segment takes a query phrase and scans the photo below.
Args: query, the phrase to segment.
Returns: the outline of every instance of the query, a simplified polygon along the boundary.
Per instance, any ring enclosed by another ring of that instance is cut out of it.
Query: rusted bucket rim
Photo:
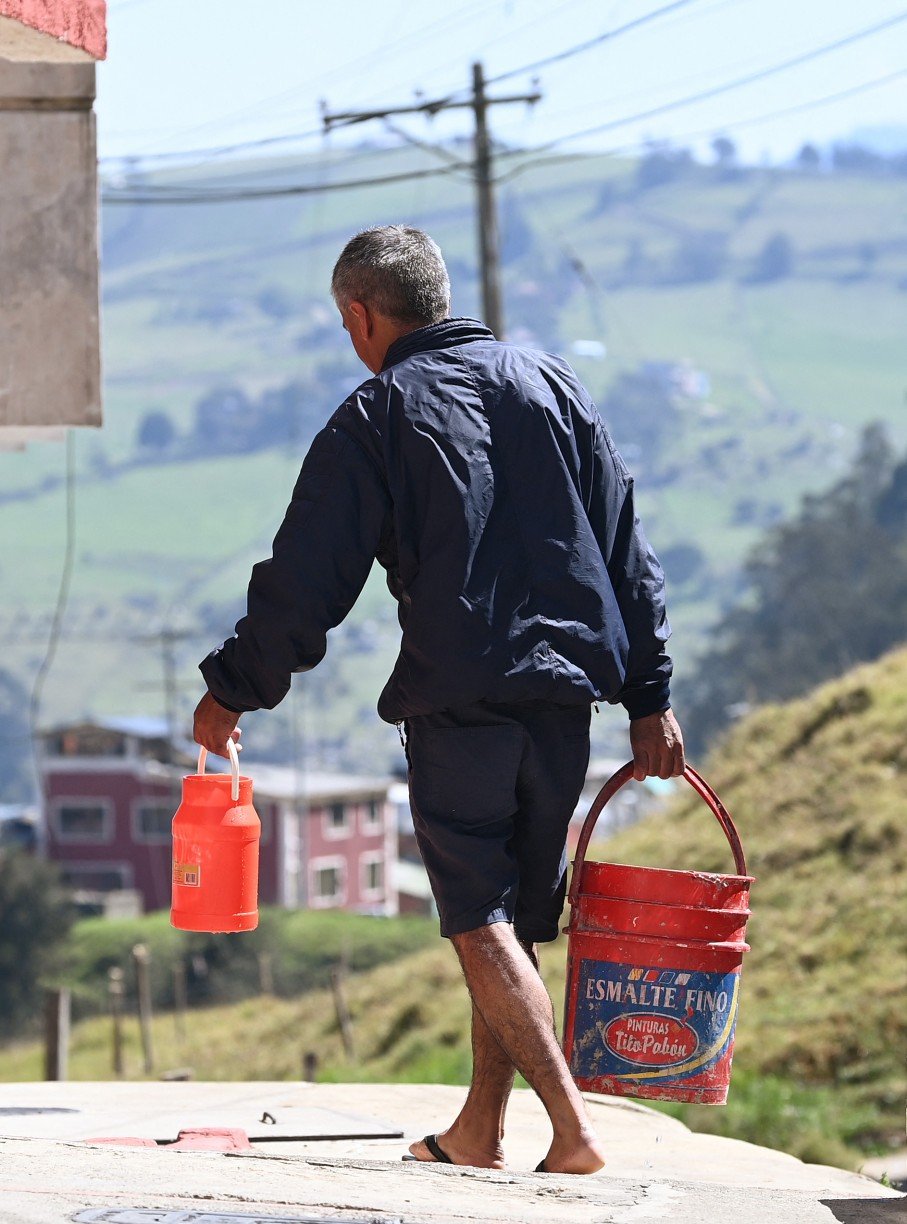
[[[645,906],[689,913],[699,915],[710,915],[748,919],[752,911],[748,908],[743,909],[733,908],[724,909],[720,908],[690,904],[677,904],[667,901],[646,900],[635,898],[627,898],[594,893],[579,893],[580,902],[584,897],[597,902],[618,902],[623,905]]]
[[[754,876],[704,872],[641,866],[632,864],[616,863],[583,860],[580,870],[626,871],[654,876],[666,876],[691,880],[700,880],[708,884],[719,882],[730,884],[751,884],[756,881]]]

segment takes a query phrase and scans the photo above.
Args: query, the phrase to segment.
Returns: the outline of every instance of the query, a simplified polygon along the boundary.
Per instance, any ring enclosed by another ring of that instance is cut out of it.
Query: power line
[[[842,38],[800,54],[780,63],[725,83],[628,116],[612,120],[556,138],[541,146],[538,151],[545,151],[575,139],[616,129],[632,123],[662,115],[692,104],[715,97],[756,82],[811,61],[892,27],[907,19],[907,10],[902,10],[894,16]]]
[[[674,1],[611,30],[606,31],[574,46],[517,68],[506,71],[490,78],[486,84],[492,84],[528,73],[575,56],[644,25],[672,11],[688,6],[697,0],[672,0]]]
[[[305,132],[260,138],[217,146],[142,155],[110,155],[99,159],[101,165],[135,161],[147,163],[197,158],[206,160],[233,153],[244,152],[283,143],[297,143],[319,136],[323,136],[323,128],[319,127]]]
[[[317,83],[327,82],[341,76],[347,78],[361,65],[374,63],[377,56],[382,57],[410,45],[419,45],[428,37],[448,28],[458,25],[476,10],[484,7],[485,0],[475,0],[471,4],[409,32],[346,62],[335,66],[314,78]],[[297,85],[207,121],[182,129],[181,133],[175,133],[174,138],[206,130],[227,120],[246,117],[281,102],[288,101],[313,82],[310,78],[304,86]],[[239,151],[270,143],[295,141],[323,134],[323,127],[302,133],[241,142],[219,146],[211,152],[219,156],[222,152]],[[207,154],[205,148],[170,152],[165,151],[141,156],[142,161],[170,160]],[[130,159],[126,156],[103,158],[102,161],[120,161]],[[132,0],[140,4],[145,0]]]
[[[117,189],[102,191],[102,204],[190,204],[268,199],[364,188],[453,174],[462,169],[472,169],[472,163],[462,163],[462,166],[447,166],[380,176],[326,183],[302,184],[256,188],[219,189],[197,189],[169,186]]]
[[[37,734],[44,685],[54,661],[59,643],[74,570],[76,534],[75,430],[69,429],[66,436],[65,467],[65,534],[64,557],[54,614],[44,656],[36,673],[30,696],[28,720],[37,785],[43,796],[43,778],[38,757]]]
[[[102,197],[103,203],[202,203],[214,200],[265,199],[277,195],[319,193],[397,182],[460,170],[471,171],[472,163],[461,161],[438,145],[419,140],[386,119],[385,126],[396,135],[414,145],[451,161],[450,170],[440,168],[365,179],[295,186],[284,188],[244,189],[229,193],[208,194],[198,191],[190,195],[191,188],[173,188],[187,194],[177,199],[169,197],[170,188],[144,188],[145,195],[137,195],[137,190],[115,189],[106,191]],[[525,156],[526,160],[510,168],[495,179],[499,183],[507,182],[534,168],[579,161],[596,156],[616,156],[634,152],[646,146],[647,141],[636,141],[597,152],[568,152],[547,157],[538,155],[571,137],[565,137],[545,145],[510,149],[499,152],[498,157],[508,158]],[[899,69],[884,76],[794,105],[721,124],[720,131],[735,131],[831,104],[884,86],[907,75],[907,69]],[[681,142],[709,135],[720,129],[712,125],[677,135],[675,140]]]
[[[723,124],[719,129],[711,126],[678,135],[674,140],[678,143],[714,134],[717,130],[733,132],[745,127],[757,126],[771,120],[821,107],[870,90],[881,87],[907,75],[907,68],[896,71],[879,78],[798,104]],[[647,145],[648,141],[636,141],[596,153],[582,152],[555,154],[549,157],[535,157],[530,155],[535,151],[529,147],[521,151],[527,155],[527,160],[511,168],[497,179],[499,183],[507,182],[536,167],[580,161],[590,157],[603,156],[611,157],[635,152]]]

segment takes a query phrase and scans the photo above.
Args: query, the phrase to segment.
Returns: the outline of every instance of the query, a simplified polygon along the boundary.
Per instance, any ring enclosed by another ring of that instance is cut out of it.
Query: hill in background
[[[843,471],[867,420],[885,419],[899,448],[907,444],[903,356],[907,319],[907,179],[894,173],[698,165],[676,152],[654,150],[639,161],[593,155],[554,165],[509,156],[500,195],[507,323],[512,339],[563,352],[587,382],[637,475],[641,512],[667,571],[678,675],[683,677],[718,612],[737,597],[741,558],[765,528],[791,512],[803,492],[825,487]],[[362,375],[328,297],[330,265],[348,235],[367,224],[400,219],[422,225],[437,237],[449,258],[457,314],[478,311],[471,185],[456,174],[354,191],[201,204],[107,204],[103,220],[105,428],[77,437],[76,550],[71,593],[58,653],[45,690],[41,720],[163,711],[161,650],[145,636],[168,626],[188,634],[175,645],[179,713],[185,725],[200,692],[196,661],[233,629],[253,562],[267,554],[309,438]],[[373,707],[398,639],[394,607],[376,573],[351,618],[333,637],[327,659],[275,714],[245,720],[250,753],[274,759],[301,752],[303,767],[382,769],[401,758],[395,732],[378,721]],[[0,671],[0,704],[19,746],[3,758],[3,779],[22,778],[28,734],[20,718],[47,642],[62,562],[65,510],[62,449],[46,444],[21,455],[0,454],[0,581],[5,592],[0,627],[8,646]],[[169,171],[169,179],[211,190],[323,182],[438,168],[422,150],[363,149]],[[595,721],[599,751],[621,751],[626,724],[619,712]]]
[[[711,757],[704,771],[735,817],[756,883],[752,892],[751,951],[745,959],[731,1097],[727,1108],[671,1107],[692,1125],[792,1151],[805,1159],[856,1165],[864,1153],[889,1150],[903,1139],[903,1053],[907,1047],[905,914],[907,902],[907,650],[900,650],[818,689],[805,700],[763,708],[743,721]],[[348,987],[356,1044],[356,1061],[345,1058],[329,990],[313,990],[298,997],[190,1012],[185,1041],[176,1040],[171,1017],[158,1017],[156,1041],[166,1062],[192,1065],[200,1078],[228,1078],[242,1072],[252,1078],[297,1078],[303,1050],[317,1050],[326,1078],[465,1082],[469,1068],[467,996],[451,949],[437,946],[406,953],[430,935],[408,928],[397,935],[400,959],[351,976]],[[730,852],[715,820],[692,793],[597,849],[599,857],[645,865],[726,872],[734,870]],[[72,1077],[109,1077],[109,1020],[90,1020],[75,1028]],[[340,922],[298,913],[291,921],[301,950],[313,920],[326,947],[345,947],[355,966],[367,964],[356,948],[372,939],[360,918],[344,933]],[[101,986],[111,955],[114,924],[94,925],[90,937],[80,937],[81,981]],[[0,1078],[38,1077],[39,1049],[19,1046],[0,1055]],[[542,965],[558,1014],[563,996],[565,944],[543,948]],[[274,980],[294,983],[300,954],[277,942],[274,955]],[[122,933],[123,956],[139,934],[134,925]],[[162,945],[157,971],[164,982],[168,974]],[[132,1047],[130,1074],[138,1074],[138,1052]],[[93,946],[99,962],[88,964]]]

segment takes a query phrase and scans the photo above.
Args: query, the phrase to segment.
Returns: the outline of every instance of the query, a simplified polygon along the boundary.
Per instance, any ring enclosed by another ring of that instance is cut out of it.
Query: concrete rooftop
[[[499,1172],[402,1163],[400,1157],[412,1139],[445,1126],[462,1101],[464,1089],[446,1086],[270,1083],[67,1083],[0,1084],[0,1221],[4,1224],[152,1224],[285,1224],[316,1220],[422,1224],[463,1224],[468,1221],[607,1224],[667,1221],[687,1224],[907,1224],[907,1198],[861,1176],[833,1168],[805,1164],[783,1153],[690,1131],[680,1123],[639,1104],[590,1096],[590,1111],[609,1152],[608,1167],[590,1179],[532,1173],[548,1144],[548,1123],[533,1093],[514,1092],[505,1142],[510,1168]],[[180,1129],[211,1126],[243,1128],[254,1143],[250,1150],[225,1153],[86,1144],[84,1140],[126,1135],[172,1142]]]

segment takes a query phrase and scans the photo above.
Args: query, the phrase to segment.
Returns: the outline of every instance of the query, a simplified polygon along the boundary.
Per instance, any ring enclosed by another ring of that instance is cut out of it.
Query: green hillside
[[[609,416],[616,387],[646,362],[688,365],[706,376],[700,394],[681,396],[652,444],[639,445],[632,417],[615,430],[638,474],[641,510],[668,573],[678,672],[683,675],[717,611],[737,594],[741,557],[764,528],[792,509],[803,492],[829,484],[852,453],[859,428],[872,418],[886,421],[897,445],[905,445],[903,338],[907,331],[907,179],[746,167],[729,175],[695,164],[654,182],[645,162],[591,156],[514,172],[500,189],[507,319],[513,339],[559,350],[572,360]],[[192,634],[177,646],[180,714],[186,720],[198,694],[197,659],[232,629],[252,563],[266,553],[310,434],[362,376],[326,292],[331,264],[346,235],[368,223],[403,218],[436,234],[450,261],[456,313],[477,312],[471,185],[456,175],[357,191],[204,205],[108,205],[103,220],[105,427],[78,435],[77,561],[60,652],[46,688],[43,718],[162,711],[160,651],[136,639],[167,624]],[[62,448],[45,443],[22,454],[0,454],[0,579],[4,592],[0,627],[10,647],[0,667],[27,690],[44,650],[63,553]],[[385,766],[398,758],[395,733],[377,723],[373,700],[395,650],[395,613],[378,576],[321,670],[303,681],[308,760],[325,764]],[[181,181],[217,185],[335,181],[436,166],[422,150],[367,149],[178,171]],[[237,388],[252,401],[295,380],[302,387],[296,418],[271,444],[227,450],[223,440],[194,431],[198,399],[219,388]],[[289,712],[248,723],[260,754],[288,757]],[[154,411],[171,420],[176,441],[159,452],[136,446],[141,423]],[[596,721],[600,748],[617,743],[625,732],[617,713]],[[787,261],[765,271],[766,243],[783,234]],[[586,340],[606,345],[606,359],[577,355],[575,343]],[[22,705],[0,682],[0,708]]]
[[[745,959],[735,1070],[784,1079],[803,1088],[831,1088],[836,1116],[864,1115],[851,1140],[902,1136],[905,1052],[907,1039],[904,991],[907,980],[907,823],[907,651],[900,650],[815,691],[808,699],[761,709],[738,725],[708,763],[707,776],[736,820],[755,882],[751,899],[753,914],[747,933],[753,949]],[[732,870],[732,859],[717,824],[695,796],[609,842],[608,852],[614,859],[683,869]]]
[[[903,1056],[907,1035],[903,998],[907,968],[904,917],[907,906],[907,651],[899,651],[789,705],[763,708],[740,724],[704,769],[737,821],[752,873],[756,875],[730,1101],[726,1108],[671,1107],[693,1126],[782,1148],[808,1159],[858,1165],[863,1154],[889,1150],[903,1141]],[[404,954],[430,936],[428,930],[393,928],[399,960],[351,975],[348,991],[355,1029],[356,1059],[345,1059],[329,991],[322,989],[261,1005],[260,999],[189,1013],[185,1037],[178,1037],[171,1016],[157,1018],[156,1041],[162,1065],[192,1065],[200,1078],[252,1077],[296,1078],[303,1050],[317,1050],[326,1078],[463,1082],[469,1068],[467,1001],[454,955],[440,945]],[[683,795],[664,815],[652,817],[599,849],[613,860],[689,869],[732,871],[732,858],[718,826],[697,799]],[[96,1018],[75,1027],[72,1078],[109,1077],[109,1020]],[[363,918],[354,932],[318,915],[297,914],[291,924],[299,958],[307,925],[335,954],[346,938],[365,948],[376,936]],[[40,1075],[39,1047],[20,1043],[0,1051],[0,1078],[31,1078]],[[564,994],[564,941],[543,949],[542,965],[558,1014]],[[139,931],[110,936],[95,922],[78,943],[82,960],[92,948],[108,957],[117,938],[126,950]],[[141,1075],[135,1021],[131,1021],[128,1075]],[[278,950],[274,967],[279,989],[283,961]]]

